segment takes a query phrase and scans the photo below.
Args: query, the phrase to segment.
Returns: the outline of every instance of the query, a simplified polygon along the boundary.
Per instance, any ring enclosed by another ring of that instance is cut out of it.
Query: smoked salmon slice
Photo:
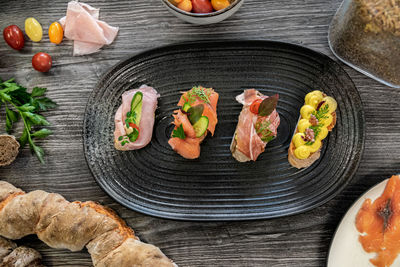
[[[173,123],[175,126],[170,138],[168,142],[172,149],[186,159],[194,159],[200,157],[200,145],[209,131],[213,135],[218,122],[217,113],[217,104],[219,96],[212,88],[206,88],[201,86],[197,86],[188,91],[183,93],[177,105],[182,108],[175,110],[173,115],[174,119]],[[194,121],[192,116],[196,111],[192,108],[202,106],[201,111],[197,110],[198,120],[202,122],[206,122],[207,124],[202,123],[200,128],[198,122]],[[205,127],[203,132],[201,127]]]
[[[359,237],[359,241],[366,252],[371,253],[376,253],[376,257],[369,260],[370,262],[377,267],[388,267],[392,264],[400,252],[400,177],[397,175],[393,175],[389,180],[382,195],[374,201],[372,203],[371,199],[366,199],[363,204],[356,217],[356,228],[361,234]]]

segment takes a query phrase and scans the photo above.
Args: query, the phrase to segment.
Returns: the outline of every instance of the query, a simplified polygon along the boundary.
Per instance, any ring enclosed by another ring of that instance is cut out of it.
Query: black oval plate
[[[219,220],[242,220],[278,217],[303,212],[329,201],[346,186],[358,168],[364,144],[364,117],[360,96],[349,76],[338,64],[325,55],[297,45],[268,41],[228,41],[224,42],[201,42],[172,45],[144,52],[119,63],[104,75],[89,98],[84,121],[84,148],[89,167],[100,186],[115,200],[129,208],[147,214],[165,218],[206,221]],[[195,160],[186,160],[174,152],[167,143],[171,133],[172,112],[176,107],[181,92],[196,85],[212,87],[220,94],[217,110],[219,120],[214,137],[208,136],[201,146],[201,157]],[[266,150],[255,162],[239,163],[231,155],[229,148],[242,106],[234,98],[248,88],[255,88],[268,95],[279,93],[280,97],[277,109],[282,120],[278,130],[278,137],[267,145]],[[320,159],[307,169],[299,170],[290,166],[287,160],[287,152],[305,94],[313,90],[321,90],[334,97],[338,101],[337,124],[324,143]],[[152,141],[143,149],[125,152],[115,150],[113,144],[114,115],[121,102],[122,93],[141,84],[152,85],[160,94]]]

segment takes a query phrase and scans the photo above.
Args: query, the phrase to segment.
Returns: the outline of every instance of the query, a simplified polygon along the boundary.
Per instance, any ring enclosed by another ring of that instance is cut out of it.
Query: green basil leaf
[[[278,93],[273,96],[271,96],[267,98],[262,101],[259,107],[258,114],[260,116],[267,116],[271,114],[276,108],[279,97]]]
[[[188,112],[188,118],[189,120],[192,125],[196,123],[200,118],[202,115],[204,110],[204,106],[203,104],[199,104],[199,105],[194,106],[188,109],[187,114]]]

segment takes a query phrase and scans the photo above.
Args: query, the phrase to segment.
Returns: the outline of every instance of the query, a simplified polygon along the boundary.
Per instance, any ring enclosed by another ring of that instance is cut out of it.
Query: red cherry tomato
[[[34,69],[40,72],[45,72],[49,71],[52,66],[52,61],[51,56],[46,53],[40,52],[36,54],[35,54],[32,59],[32,65]]]
[[[210,0],[192,0],[192,4],[193,8],[192,11],[195,13],[209,13],[213,12],[213,8],[211,4]]]
[[[250,111],[255,114],[258,114],[259,112],[259,108],[262,101],[262,99],[258,99],[254,100],[250,107]]]
[[[138,130],[139,132],[139,127],[135,124],[130,122],[129,125],[129,126]]]
[[[3,29],[3,36],[5,40],[9,46],[16,50],[21,50],[24,46],[24,37],[23,33],[19,27],[15,25],[11,25]]]

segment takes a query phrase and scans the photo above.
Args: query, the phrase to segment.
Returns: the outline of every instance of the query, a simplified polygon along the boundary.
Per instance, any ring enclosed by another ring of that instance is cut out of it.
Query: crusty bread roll
[[[77,251],[86,246],[91,255],[94,267],[139,267],[144,266],[171,267],[176,265],[169,259],[155,246],[141,242],[132,229],[127,226],[123,220],[116,215],[112,210],[90,201],[86,202],[69,202],[60,195],[39,190],[26,193],[10,184],[4,181],[0,181],[0,235],[10,239],[18,239],[31,234],[35,234],[44,242],[52,248],[66,248],[72,251]]]
[[[298,159],[294,154],[295,146],[292,139],[288,152],[288,160],[291,165],[299,169],[301,168],[305,168],[311,166],[315,161],[319,159],[320,155],[320,151],[323,145],[323,141],[321,147],[317,152],[311,153],[309,157],[306,159]],[[330,131],[333,129],[336,124],[336,112],[333,112],[332,115],[333,118],[332,123],[326,128]],[[298,132],[296,126],[296,130],[294,134]]]
[[[0,135],[0,166],[5,166],[11,164],[16,158],[18,154],[20,145],[19,144],[15,137],[10,135]]]
[[[4,238],[0,237],[0,266],[5,267],[45,267],[41,263],[41,257],[40,253],[33,249],[23,246],[17,247],[17,245],[13,242]]]

